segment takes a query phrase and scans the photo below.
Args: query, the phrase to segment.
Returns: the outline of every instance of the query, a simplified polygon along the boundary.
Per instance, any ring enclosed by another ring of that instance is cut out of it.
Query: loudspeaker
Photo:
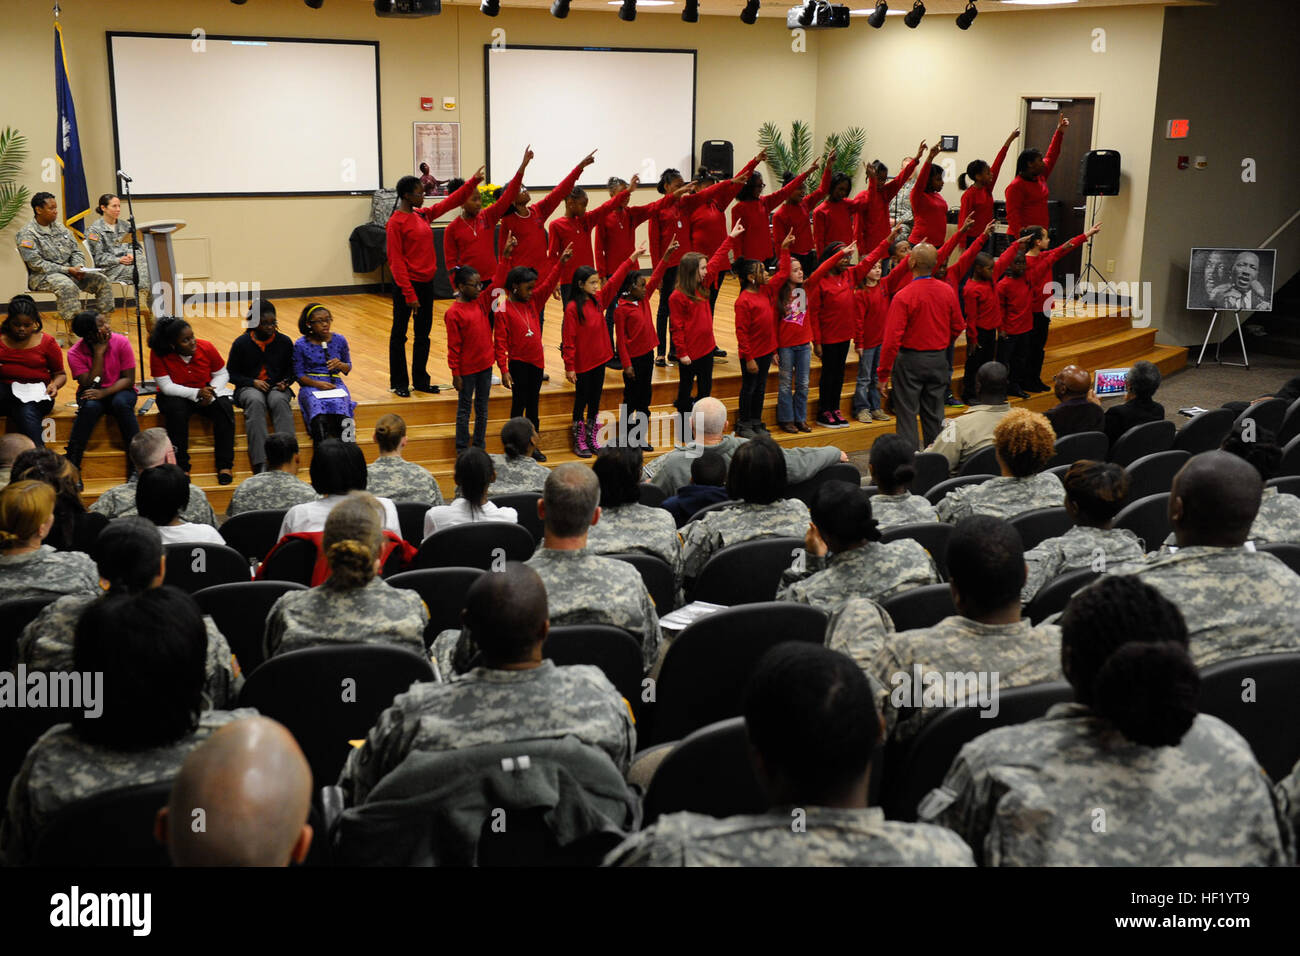
[[[733,146],[730,141],[716,140],[711,140],[703,142],[701,149],[700,165],[714,174],[720,179],[731,179],[734,175],[734,161]]]
[[[1120,152],[1113,150],[1091,150],[1085,154],[1081,162],[1079,184],[1079,192],[1085,196],[1115,196],[1120,192],[1121,160]]]

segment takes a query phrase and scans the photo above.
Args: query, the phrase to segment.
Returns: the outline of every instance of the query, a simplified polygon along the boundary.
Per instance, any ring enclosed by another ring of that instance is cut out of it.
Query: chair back
[[[675,746],[656,769],[648,788],[643,806],[643,826],[648,826],[664,814],[686,811],[705,814],[720,818],[737,815],[763,813],[767,808],[767,797],[752,765],[744,717],[733,717],[696,730]]]
[[[244,555],[229,546],[199,543],[170,544],[165,547],[166,565],[164,584],[192,593],[207,587],[228,583],[246,583],[250,581],[250,566]]]
[[[911,485],[912,494],[926,495],[929,490],[949,477],[950,468],[947,458],[942,454],[935,452],[919,452],[912,461],[916,472]]]
[[[1099,576],[1100,572],[1087,567],[1066,572],[1047,582],[1038,592],[1030,602],[1024,615],[1034,624],[1039,624],[1052,615],[1064,609],[1073,595],[1080,589],[1087,586]]]
[[[482,521],[453,526],[436,532],[422,542],[409,570],[444,567],[475,567],[489,571],[503,561],[525,561],[532,556],[536,548],[536,542],[530,532],[521,525],[499,521]]]
[[[70,804],[54,816],[38,839],[33,864],[44,867],[163,867],[171,865],[166,848],[154,839],[154,823],[158,810],[168,803],[173,780],[121,788],[96,794]]]
[[[657,507],[661,506],[668,496],[662,489],[652,483],[643,481],[639,485],[639,499],[640,503],[648,506]]]
[[[288,538],[276,546],[263,563],[258,575],[258,580],[289,581],[310,587],[319,553],[316,545],[312,540]]]
[[[1068,465],[1080,460],[1105,461],[1109,448],[1109,440],[1105,433],[1100,431],[1086,431],[1063,436],[1055,440],[1055,454],[1049,462],[1049,468],[1064,464]]]
[[[775,600],[782,574],[803,551],[803,541],[797,538],[783,536],[752,539],[725,547],[709,558],[696,580],[692,600],[730,606]]]
[[[441,567],[402,572],[387,579],[389,586],[413,590],[420,594],[429,612],[429,620],[424,631],[424,641],[426,648],[430,647],[438,634],[447,629],[460,629],[462,625],[461,613],[465,606],[468,590],[484,571],[478,568],[462,567]]]
[[[624,561],[635,567],[641,576],[655,606],[657,615],[663,617],[676,607],[676,583],[673,570],[664,560],[656,555],[642,552],[609,553],[604,556]]]
[[[1224,720],[1248,740],[1260,764],[1275,782],[1287,777],[1300,758],[1300,736],[1294,732],[1300,724],[1300,697],[1295,691],[1300,684],[1300,653],[1279,653],[1234,659],[1207,666],[1200,671],[1200,710]],[[1243,689],[1252,688],[1248,696]]]
[[[1249,419],[1254,419],[1256,432],[1266,430],[1273,433],[1276,438],[1281,429],[1286,414],[1288,410],[1288,404],[1284,399],[1270,398],[1255,403],[1243,410],[1235,419],[1229,431]]]
[[[906,538],[914,540],[921,544],[931,556],[942,579],[947,580],[947,551],[955,526],[947,522],[925,521],[894,526],[890,528],[882,529],[881,536],[882,544]]]
[[[1020,533],[1025,551],[1030,550],[1045,540],[1063,535],[1074,526],[1074,522],[1064,506],[1038,508],[1008,518],[1009,523]]]
[[[880,604],[890,616],[897,631],[902,631],[931,627],[948,617],[957,613],[951,594],[950,584],[936,583],[909,589],[884,599]]]
[[[1172,449],[1167,451],[1155,453],[1138,458],[1127,467],[1129,482],[1127,501],[1132,502],[1149,495],[1170,491],[1174,477],[1191,456],[1185,451]]]
[[[228,518],[218,530],[228,545],[245,556],[249,562],[261,562],[279,540],[279,531],[286,513],[286,509],[269,509],[244,512]]]
[[[996,449],[993,445],[989,445],[972,455],[961,467],[959,471],[959,476],[980,475],[988,475],[993,476],[1001,474],[1001,470],[996,457]]]
[[[1139,424],[1127,430],[1118,438],[1108,454],[1109,461],[1126,467],[1140,457],[1171,449],[1177,433],[1177,428],[1173,422],[1165,420]]]
[[[950,492],[958,488],[975,484],[980,484],[996,476],[988,474],[972,474],[970,475],[962,475],[944,480],[930,488],[924,495],[930,503],[936,505]]]
[[[1140,544],[1146,552],[1158,551],[1172,530],[1168,515],[1169,491],[1132,500],[1115,516],[1113,527],[1131,530],[1140,540]]]
[[[246,679],[264,660],[265,625],[271,609],[277,600],[287,592],[307,589],[304,585],[297,582],[277,580],[262,580],[221,584],[201,589],[192,595],[204,614],[211,617],[227,641],[239,664],[242,673]]]
[[[518,524],[528,530],[536,542],[540,543],[544,536],[544,523],[538,512],[538,503],[543,497],[534,491],[496,496],[489,500],[498,506],[513,508],[516,512]]]
[[[424,537],[423,531],[425,515],[432,505],[428,503],[414,502],[394,502],[396,509],[402,538],[418,549]]]
[[[858,486],[863,476],[856,466],[847,462],[838,462],[824,468],[806,480],[789,486],[785,494],[785,498],[796,498],[811,506],[813,498],[820,487],[830,481],[842,481]]]
[[[640,712],[642,702],[644,666],[641,648],[636,638],[622,628],[600,624],[559,625],[550,629],[543,647],[543,656],[561,666],[572,665],[589,665],[598,667],[630,705],[635,715]]]
[[[1217,408],[1204,411],[1191,418],[1176,434],[1172,449],[1185,451],[1192,455],[1219,448],[1237,416],[1233,410],[1225,408]]]

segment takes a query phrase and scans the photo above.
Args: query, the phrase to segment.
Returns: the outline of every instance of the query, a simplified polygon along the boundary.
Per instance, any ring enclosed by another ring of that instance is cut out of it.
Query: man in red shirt
[[[915,449],[930,446],[938,436],[944,420],[944,403],[952,373],[946,350],[950,342],[965,329],[956,294],[949,284],[931,277],[937,261],[936,249],[927,242],[912,248],[910,255],[912,281],[893,298],[888,314],[879,367],[879,379],[882,390],[888,392],[892,378],[892,394],[897,433]],[[918,411],[921,417],[922,442],[918,443],[916,429]]]

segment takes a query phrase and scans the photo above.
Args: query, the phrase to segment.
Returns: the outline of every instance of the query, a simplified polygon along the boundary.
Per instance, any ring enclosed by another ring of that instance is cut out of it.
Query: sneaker
[[[799,432],[809,433],[813,430],[806,421],[798,421],[794,423]]]
[[[866,409],[860,409],[855,416],[856,420],[861,423],[867,424],[873,422],[873,417],[870,411]]]
[[[891,420],[891,416],[885,413],[881,409],[871,410],[871,417],[873,420],[882,422]]]
[[[838,423],[842,426],[847,426],[851,423],[843,416],[842,412],[837,409],[831,413]]]
[[[782,431],[793,434],[801,432],[801,429],[793,422],[779,422],[778,426]]]
[[[945,405],[948,407],[965,407],[965,404],[952,394],[948,394],[945,400]]]
[[[835,428],[844,427],[847,423],[840,420],[834,412],[827,411],[821,413],[816,420],[816,424],[826,427]]]

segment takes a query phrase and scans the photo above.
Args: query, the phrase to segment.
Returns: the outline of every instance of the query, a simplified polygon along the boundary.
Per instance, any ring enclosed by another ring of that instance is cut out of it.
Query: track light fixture
[[[306,6],[312,9],[320,9],[323,5],[324,0],[303,0]]]
[[[550,8],[550,12],[553,17],[560,19],[568,18],[570,4],[570,0],[554,0]]]
[[[922,0],[915,0],[912,9],[905,15],[904,20],[905,24],[910,28],[914,29],[918,26],[926,12],[926,9]]]
[[[956,17],[956,25],[963,30],[968,30],[974,20],[977,16],[978,12],[974,2],[968,2],[964,11]]]
[[[637,11],[636,6],[636,0],[624,0],[618,14],[620,20],[631,22],[635,20]]]
[[[749,0],[740,15],[740,19],[746,24],[753,25],[756,21],[760,7],[760,0]]]
[[[868,25],[875,29],[879,29],[884,25],[888,10],[888,5],[886,0],[878,0],[872,13],[868,15],[867,20]]]
[[[482,0],[480,7],[480,11],[485,15],[491,17],[496,17],[500,11],[500,0]]]
[[[681,15],[682,22],[695,23],[699,21],[699,5],[698,0],[685,0],[685,5]]]

